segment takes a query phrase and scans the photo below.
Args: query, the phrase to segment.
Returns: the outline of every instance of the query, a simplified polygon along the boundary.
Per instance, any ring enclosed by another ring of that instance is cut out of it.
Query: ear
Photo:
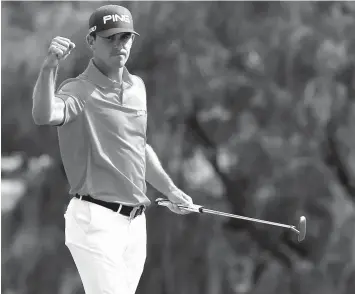
[[[87,45],[91,48],[89,49],[93,49],[95,39],[92,35],[88,34],[86,37],[86,39]]]

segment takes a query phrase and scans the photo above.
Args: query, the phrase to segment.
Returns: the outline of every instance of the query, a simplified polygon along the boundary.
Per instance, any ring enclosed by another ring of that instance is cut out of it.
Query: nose
[[[121,43],[123,42],[121,42],[117,41],[119,42],[114,42],[114,48],[119,49],[120,50],[124,48],[124,44]]]
[[[114,47],[118,50],[122,50],[122,49],[126,50],[126,48],[127,42],[125,42],[121,40],[117,39],[119,40],[115,40],[114,45]]]

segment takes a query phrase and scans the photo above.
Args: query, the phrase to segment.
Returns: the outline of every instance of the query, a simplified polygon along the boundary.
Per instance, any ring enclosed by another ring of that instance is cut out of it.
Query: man
[[[146,256],[146,230],[144,209],[151,204],[146,195],[146,181],[168,197],[173,204],[169,207],[174,213],[184,214],[189,212],[178,208],[177,204],[192,205],[192,199],[177,188],[162,167],[154,151],[146,142],[146,129],[147,121],[145,85],[140,78],[129,73],[125,66],[136,34],[131,14],[126,8],[115,5],[108,5],[98,8],[89,18],[89,30],[86,40],[92,51],[93,56],[86,70],[77,77],[63,82],[55,93],[55,78],[58,65],[76,47],[69,39],[61,37],[53,38],[34,89],[32,114],[36,124],[57,126],[61,156],[70,186],[70,194],[74,195],[65,214],[65,240],[75,262],[87,294],[113,293],[134,294],[141,276]]]

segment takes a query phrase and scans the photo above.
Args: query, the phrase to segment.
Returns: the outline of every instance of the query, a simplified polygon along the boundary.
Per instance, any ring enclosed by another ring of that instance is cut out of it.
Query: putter
[[[300,242],[304,240],[306,235],[306,220],[305,216],[301,216],[297,227],[290,225],[268,221],[252,218],[247,217],[223,212],[207,209],[202,206],[193,204],[193,205],[188,207],[183,205],[178,205],[178,207],[192,212],[213,214],[233,218],[254,222],[261,223],[269,225],[281,227],[289,229],[294,232],[298,235],[298,241]],[[167,199],[159,198],[154,201],[159,205],[162,206],[168,206],[173,203]]]

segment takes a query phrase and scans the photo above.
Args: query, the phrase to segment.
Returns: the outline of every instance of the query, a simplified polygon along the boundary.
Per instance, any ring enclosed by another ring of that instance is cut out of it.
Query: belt
[[[145,206],[143,205],[137,206],[135,207],[123,205],[118,203],[108,202],[96,199],[95,199],[89,195],[81,195],[77,194],[76,193],[75,198],[97,204],[109,209],[110,209],[115,212],[117,212],[128,217],[134,218],[142,214],[145,210]]]

